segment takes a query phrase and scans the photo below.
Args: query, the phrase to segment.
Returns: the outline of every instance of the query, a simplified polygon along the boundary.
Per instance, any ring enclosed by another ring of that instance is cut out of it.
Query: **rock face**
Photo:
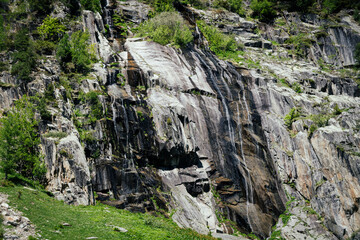
[[[70,135],[65,138],[62,138],[58,144],[56,145],[54,141],[50,139],[47,139],[43,142],[46,155],[46,164],[48,169],[47,178],[50,180],[48,184],[48,190],[54,193],[55,197],[59,200],[62,200],[68,203],[78,205],[86,205],[94,203],[93,197],[89,167],[85,155],[84,150],[81,145],[78,138],[74,135]]]
[[[192,228],[201,233],[211,232],[224,239],[233,239],[236,232],[253,233],[265,240],[270,234],[289,239],[345,239],[358,230],[360,225],[359,201],[360,197],[359,176],[360,146],[359,131],[360,91],[352,76],[345,76],[334,68],[354,65],[353,49],[360,40],[360,27],[347,15],[341,16],[340,24],[336,26],[329,20],[322,20],[312,15],[301,16],[295,13],[286,13],[283,17],[287,24],[271,26],[248,21],[233,13],[182,8],[183,16],[195,16],[221,28],[223,32],[235,34],[237,39],[245,44],[245,53],[241,62],[236,65],[217,58],[207,47],[200,34],[196,34],[195,44],[181,50],[136,38],[124,38],[112,22],[113,14],[122,14],[125,20],[136,25],[147,19],[150,6],[134,1],[123,2],[107,1],[102,15],[88,11],[82,12],[82,23],[75,27],[87,29],[101,62],[94,64],[91,73],[84,77],[69,76],[67,85],[60,85],[65,81],[53,56],[44,60],[33,81],[26,86],[30,93],[44,92],[50,84],[57,83],[54,92],[54,103],[48,107],[52,118],[41,121],[42,147],[47,168],[48,189],[59,199],[71,204],[93,204],[95,199],[104,203],[133,211],[157,211],[171,216],[180,226]],[[0,108],[8,108],[24,91],[13,86],[16,80],[3,73],[0,88]],[[309,47],[290,45],[288,40],[300,31],[308,31]],[[298,29],[283,29],[297,24]],[[295,53],[304,55],[299,59]]]

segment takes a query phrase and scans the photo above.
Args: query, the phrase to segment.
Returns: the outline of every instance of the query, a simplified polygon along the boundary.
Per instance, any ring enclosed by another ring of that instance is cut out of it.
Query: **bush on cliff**
[[[238,51],[243,49],[243,46],[241,44],[237,43],[233,36],[223,34],[222,32],[215,27],[210,25],[208,25],[203,21],[197,21],[197,25],[202,33],[208,41],[209,43],[210,50],[212,50],[215,54],[221,58],[228,59],[232,59],[237,61],[238,55],[242,54]]]
[[[242,16],[246,15],[245,14],[245,12],[243,8],[242,7],[242,0],[215,0],[213,3],[214,7],[219,7],[227,9],[228,11],[236,13]]]
[[[33,44],[26,29],[22,29],[16,33],[12,47],[15,51],[12,55],[13,60],[12,65],[11,74],[22,80],[24,82],[28,82],[32,80],[30,75],[33,69],[36,65],[36,56]]]
[[[179,13],[173,12],[163,12],[143,24],[139,28],[139,35],[143,37],[147,36],[148,37],[155,42],[165,45],[170,44],[179,47],[184,46],[192,41],[193,39],[192,33],[182,17],[181,17]]]
[[[250,5],[250,7],[253,11],[252,16],[259,19],[260,21],[265,22],[269,22],[273,20],[277,15],[276,11],[274,9],[274,3],[270,1],[266,0],[253,0]]]
[[[70,36],[66,33],[60,41],[57,48],[57,58],[60,63],[61,67],[66,71],[70,71],[72,70],[70,65],[74,64],[73,65],[74,70],[79,73],[87,73],[89,70],[89,66],[91,62],[91,55],[89,52],[89,47],[88,43],[89,37],[89,33],[80,31],[77,31]]]
[[[18,173],[25,177],[35,180],[43,181],[46,170],[41,160],[41,155],[39,152],[38,146],[40,143],[40,139],[37,132],[37,122],[35,119],[35,109],[34,105],[30,103],[27,97],[23,97],[22,99],[17,101],[14,106],[0,121],[0,161],[1,171],[5,173],[5,178],[7,178],[8,174]]]
[[[99,12],[101,11],[101,7],[100,0],[80,0],[81,5],[85,8],[83,9],[89,10],[95,12]]]
[[[37,28],[38,32],[40,35],[44,40],[57,41],[62,37],[66,30],[66,27],[62,24],[61,23],[58,18],[54,17],[54,18],[48,15],[43,21],[43,23]]]

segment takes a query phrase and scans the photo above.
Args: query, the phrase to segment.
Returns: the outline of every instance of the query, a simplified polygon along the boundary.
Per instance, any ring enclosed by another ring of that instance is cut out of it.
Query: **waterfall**
[[[117,140],[118,138],[119,140],[118,128],[117,130],[116,115],[117,117],[116,112],[116,110],[115,106],[116,98],[114,96],[110,95],[111,97],[111,102],[112,100],[111,106],[113,118],[112,119],[114,124],[114,128]]]
[[[245,168],[244,169],[247,173],[247,177],[244,176],[245,185],[246,197],[246,208],[247,220],[251,231],[253,231],[252,224],[251,226],[251,221],[249,215],[249,203],[252,203],[253,199],[252,185],[251,182],[250,177],[250,173],[247,166],[246,160],[244,155],[243,146],[242,136],[241,129],[240,112],[239,108],[239,104],[238,103],[236,104],[237,108],[237,117],[239,129],[238,131],[239,137],[240,147],[241,155],[243,162]],[[249,179],[249,184],[247,179],[247,178]],[[249,186],[250,183],[250,188]]]
[[[110,5],[109,0],[106,0],[106,5],[104,9],[105,15],[105,17],[106,25],[110,28],[108,29],[110,34],[110,39],[114,39],[113,26],[112,18],[111,14]]]
[[[200,61],[205,67],[208,73],[210,81],[211,81],[212,85],[215,89],[220,98],[223,105],[226,117],[228,130],[229,134],[230,142],[231,140],[232,150],[234,151],[236,150],[235,143],[235,139],[234,132],[233,128],[231,124],[231,118],[229,109],[227,105],[226,99],[219,88],[217,84],[211,69],[208,65],[196,51],[195,54]]]
[[[127,159],[128,156],[127,155],[129,148],[129,125],[128,118],[125,106],[124,107],[123,99],[121,99],[121,107],[123,111],[124,123],[125,123],[126,137],[126,145],[125,158]]]

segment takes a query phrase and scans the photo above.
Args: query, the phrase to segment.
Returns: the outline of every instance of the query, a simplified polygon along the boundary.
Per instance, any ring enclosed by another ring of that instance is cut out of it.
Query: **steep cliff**
[[[46,108],[51,114],[51,118],[40,122],[40,128],[44,158],[47,168],[48,190],[54,193],[55,197],[70,204],[93,204],[95,199],[104,203],[133,211],[157,211],[169,216],[182,227],[192,228],[201,233],[224,233],[215,236],[226,238],[228,234],[253,233],[262,239],[279,236],[288,239],[346,239],[360,228],[359,200],[360,196],[359,177],[360,145],[359,88],[356,79],[354,52],[356,44],[360,42],[360,27],[347,12],[340,12],[336,20],[322,19],[315,14],[284,13],[273,25],[246,19],[225,10],[200,10],[180,4],[177,9],[194,29],[194,43],[180,49],[162,45],[134,36],[130,26],[137,26],[148,18],[151,7],[138,1],[108,1],[102,3],[101,13],[83,10],[80,18],[72,22],[70,33],[80,29],[88,31],[97,60],[88,75],[66,74],[61,70],[53,53],[48,54],[39,62],[32,81],[22,88],[18,87],[18,80],[5,71],[1,74],[0,107],[6,109],[23,94],[45,93],[53,85],[54,102]],[[234,35],[246,47],[238,63],[219,59],[209,48],[206,40],[196,25],[195,19],[204,20],[207,24],[216,26],[225,33]],[[67,7],[59,3],[51,15],[66,20]],[[115,27],[113,20],[115,15],[120,15],[127,24],[123,28]],[[100,111],[100,117],[93,116],[95,111]]]

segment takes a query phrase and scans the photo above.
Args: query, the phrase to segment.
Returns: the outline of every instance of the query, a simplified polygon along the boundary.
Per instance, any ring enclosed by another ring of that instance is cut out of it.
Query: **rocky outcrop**
[[[59,199],[71,204],[93,204],[95,199],[116,207],[140,212],[155,211],[172,217],[180,226],[192,228],[201,233],[211,232],[224,239],[234,239],[228,234],[253,232],[263,240],[271,234],[288,239],[345,239],[358,230],[360,223],[359,201],[360,197],[358,162],[360,149],[359,128],[359,89],[351,74],[337,69],[354,65],[353,49],[360,38],[359,26],[344,13],[337,24],[314,15],[300,15],[296,13],[285,13],[271,26],[244,19],[235,14],[224,11],[200,10],[182,6],[181,11],[191,24],[196,17],[217,26],[225,33],[232,33],[245,47],[244,54],[236,64],[219,59],[209,50],[200,32],[195,33],[195,45],[180,49],[164,46],[138,38],[124,38],[113,22],[112,15],[117,14],[135,26],[146,19],[151,7],[136,1],[118,2],[106,1],[102,14],[86,11],[82,12],[82,22],[77,24],[73,29],[87,29],[100,61],[92,66],[92,71],[86,76],[62,75],[54,57],[49,55],[41,64],[32,81],[23,89],[14,87],[15,79],[2,72],[0,91],[0,108],[6,108],[26,90],[33,95],[37,92],[43,92],[55,82],[54,101],[47,107],[52,119],[42,119],[39,126],[42,136],[42,147],[47,168],[48,189]],[[299,32],[306,32],[300,40],[306,45],[291,41]],[[121,29],[132,37],[131,28]],[[299,114],[295,116],[288,115],[292,110]]]
[[[75,135],[70,135],[62,139],[61,138],[57,144],[55,139],[43,139],[43,143],[45,150],[46,157],[45,162],[48,168],[47,177],[50,180],[48,184],[47,189],[53,193],[56,199],[61,200],[67,203],[78,205],[78,204],[85,205],[91,204],[94,202],[90,176],[89,166],[85,156],[84,150],[81,145],[78,139]]]

